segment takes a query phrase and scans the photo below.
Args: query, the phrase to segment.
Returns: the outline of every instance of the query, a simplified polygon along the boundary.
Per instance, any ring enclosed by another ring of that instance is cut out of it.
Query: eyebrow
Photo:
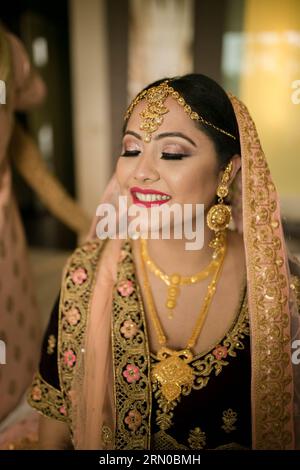
[[[154,140],[159,140],[166,137],[178,137],[182,138],[186,140],[190,143],[195,147],[196,147],[196,145],[194,141],[191,138],[180,132],[164,132],[166,133],[162,133],[154,137]],[[127,130],[126,130],[124,134],[124,136],[128,134],[133,136],[140,140],[142,140],[142,136],[137,133],[133,131]]]

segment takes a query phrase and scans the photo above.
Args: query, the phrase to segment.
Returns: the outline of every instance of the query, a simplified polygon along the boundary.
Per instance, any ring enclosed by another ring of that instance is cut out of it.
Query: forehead
[[[163,119],[162,123],[158,125],[157,130],[153,132],[153,136],[157,133],[176,131],[180,131],[184,130],[194,134],[200,131],[196,126],[196,123],[186,113],[181,105],[179,105],[175,99],[169,96],[164,102],[164,106],[167,108],[168,112],[162,115]],[[128,121],[126,129],[133,130],[143,135],[144,135],[145,131],[141,130],[140,126],[144,119],[140,115],[141,112],[144,111],[147,105],[147,101],[144,99],[139,102],[134,108],[130,117]]]

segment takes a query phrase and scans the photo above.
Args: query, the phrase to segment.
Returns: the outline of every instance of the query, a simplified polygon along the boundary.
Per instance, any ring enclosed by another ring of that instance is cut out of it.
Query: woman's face
[[[141,118],[139,114],[145,107],[145,100],[141,101],[134,109],[130,118],[123,138],[121,155],[118,161],[116,172],[122,195],[128,196],[128,207],[132,204],[140,204],[146,207],[155,205],[180,203],[180,205],[190,203],[204,204],[205,210],[210,207],[214,200],[219,179],[219,167],[216,153],[213,142],[201,131],[173,98],[167,97],[165,104],[169,112],[163,116],[163,122],[153,134],[150,143],[145,143],[143,139],[145,132],[140,130]]]

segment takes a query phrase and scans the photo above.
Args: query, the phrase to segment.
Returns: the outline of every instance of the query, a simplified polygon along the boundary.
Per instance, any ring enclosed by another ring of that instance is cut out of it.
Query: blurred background
[[[173,76],[194,71],[206,74],[237,95],[247,104],[257,125],[261,140],[280,194],[285,228],[293,252],[300,253],[300,106],[292,98],[296,81],[300,79],[300,0],[174,0],[62,0],[58,2],[30,0],[1,1],[0,21],[21,38],[35,67],[45,82],[48,90],[46,101],[38,109],[26,114],[19,114],[18,118],[35,139],[48,168],[91,217],[119,154],[120,138],[124,112],[131,98],[147,83],[163,76]],[[39,305],[46,319],[58,290],[62,267],[68,254],[76,245],[76,234],[52,216],[32,190],[15,173],[14,184],[29,245]]]

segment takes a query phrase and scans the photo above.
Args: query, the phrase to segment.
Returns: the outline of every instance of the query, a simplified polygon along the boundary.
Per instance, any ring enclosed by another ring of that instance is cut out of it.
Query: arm
[[[68,411],[59,378],[58,361],[58,340],[59,318],[59,308],[60,296],[58,296],[54,305],[44,337],[42,344],[39,368],[28,391],[28,403],[40,413],[39,424],[38,449],[72,449],[70,426],[70,421],[68,418]]]
[[[17,169],[28,184],[39,196],[51,213],[73,230],[81,234],[87,234],[90,225],[90,221],[88,217],[78,205],[68,194],[63,187],[57,180],[48,170],[33,139],[24,131],[20,125],[15,124],[14,130],[10,146],[10,153]]]
[[[38,448],[41,450],[72,450],[73,446],[71,441],[69,429],[68,425],[66,423],[42,416],[41,415],[39,422],[39,439]]]

